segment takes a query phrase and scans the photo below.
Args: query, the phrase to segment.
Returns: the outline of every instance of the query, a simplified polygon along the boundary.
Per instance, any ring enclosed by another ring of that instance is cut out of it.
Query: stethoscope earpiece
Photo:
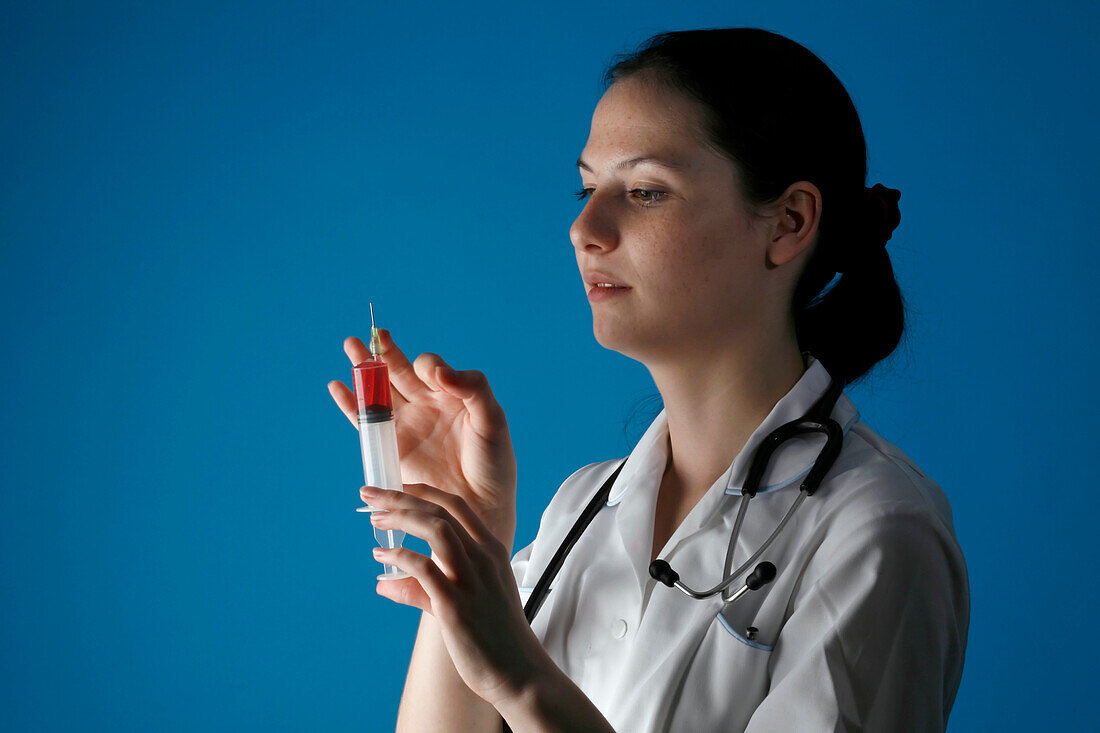
[[[652,562],[649,568],[650,576],[669,587],[674,587],[674,584],[679,580],[679,576],[666,561],[658,559]]]
[[[658,559],[652,562],[649,568],[650,575],[655,579],[670,587],[674,587],[690,597],[697,600],[706,598],[722,591],[737,576],[731,576],[721,585],[707,591],[695,591],[679,581],[679,575],[671,567],[667,561]],[[767,560],[758,564],[746,579],[744,584],[729,597],[723,597],[725,604],[735,601],[748,592],[757,590],[774,580],[777,574],[776,566]]]
[[[765,561],[758,565],[746,580],[745,584],[749,590],[756,590],[769,583],[775,578],[777,573],[776,568],[772,563]]]

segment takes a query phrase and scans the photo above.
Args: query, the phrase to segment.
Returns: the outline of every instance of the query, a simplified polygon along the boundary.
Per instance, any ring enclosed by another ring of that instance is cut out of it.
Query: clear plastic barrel
[[[367,416],[360,414],[359,427],[365,485],[387,489],[401,491],[403,487],[401,476],[395,424],[393,418],[376,421],[368,421]],[[381,547],[394,548],[402,546],[405,535],[405,531],[374,528],[375,537]],[[383,564],[384,572],[378,579],[392,579],[408,577],[407,573],[394,566]],[[363,511],[382,511],[368,505]]]

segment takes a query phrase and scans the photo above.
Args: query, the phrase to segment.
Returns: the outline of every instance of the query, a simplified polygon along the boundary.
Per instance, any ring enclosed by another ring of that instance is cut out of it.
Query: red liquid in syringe
[[[392,400],[387,365],[381,359],[372,357],[353,366],[353,379],[359,422],[375,422],[392,418]]]

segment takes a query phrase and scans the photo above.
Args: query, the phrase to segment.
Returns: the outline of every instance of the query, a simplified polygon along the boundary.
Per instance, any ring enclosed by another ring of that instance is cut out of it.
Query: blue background
[[[851,395],[866,422],[906,453],[947,491],[970,570],[973,610],[965,673],[950,724],[953,731],[1092,728],[1096,659],[1095,444],[1097,323],[1095,206],[1098,12],[1095,4],[959,3],[792,2],[779,11],[764,3],[562,3],[441,6],[434,3],[4,3],[2,18],[0,165],[2,488],[0,511],[0,707],[8,730],[318,730],[391,728],[420,612],[376,596],[368,519],[354,512],[362,477],[356,434],[326,394],[328,380],[351,378],[341,341],[368,332],[367,300],[409,356],[432,350],[457,367],[484,370],[509,417],[520,468],[518,549],[533,539],[541,511],[562,480],[580,465],[626,454],[657,410],[645,368],[597,345],[567,230],[578,212],[576,158],[583,147],[605,63],[658,31],[698,27],[758,26],[786,34],[816,52],[846,84],[862,116],[870,153],[870,179],[901,190],[902,223],[889,246],[910,309],[908,341]]]

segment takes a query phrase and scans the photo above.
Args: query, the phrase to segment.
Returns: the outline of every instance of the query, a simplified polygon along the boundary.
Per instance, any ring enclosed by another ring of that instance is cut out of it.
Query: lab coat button
[[[620,639],[625,636],[628,628],[626,621],[622,619],[617,619],[612,625],[612,634],[615,639]]]

